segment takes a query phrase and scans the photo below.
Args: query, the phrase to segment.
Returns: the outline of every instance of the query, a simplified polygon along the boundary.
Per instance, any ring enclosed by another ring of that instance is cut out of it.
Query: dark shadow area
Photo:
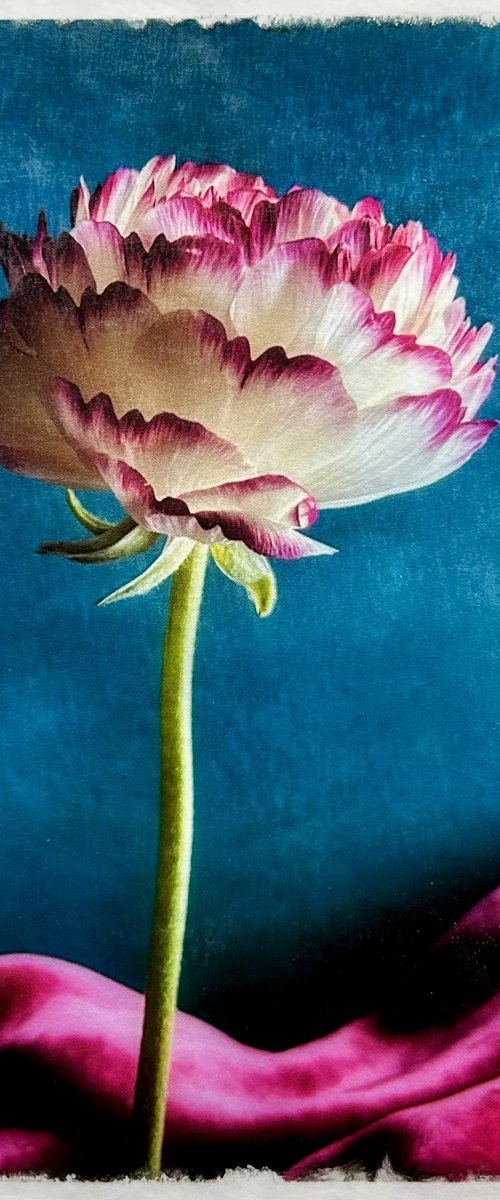
[[[480,939],[467,934],[438,946],[438,941],[460,917],[496,884],[492,878],[483,889],[474,888],[436,903],[404,913],[390,913],[373,928],[342,944],[324,948],[313,956],[310,947],[296,953],[288,973],[277,974],[270,962],[268,977],[249,987],[232,982],[230,987],[204,994],[196,1014],[244,1043],[277,1051],[326,1035],[345,1023],[376,1010],[391,1028],[411,1031],[433,1024],[450,1024],[471,1006],[488,1000],[500,987],[500,937],[485,936]]]

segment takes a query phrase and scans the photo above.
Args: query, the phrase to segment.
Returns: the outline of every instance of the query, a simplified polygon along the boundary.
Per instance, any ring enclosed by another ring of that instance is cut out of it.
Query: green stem
[[[193,823],[193,768],[191,720],[193,664],[196,632],[209,548],[197,544],[173,577],[169,616],[164,643],[161,689],[161,807],[156,891],[146,991],[144,1021],[134,1103],[135,1151],[144,1174],[155,1179],[161,1174],[166,1104],[174,1021],[177,1003],[189,888]]]

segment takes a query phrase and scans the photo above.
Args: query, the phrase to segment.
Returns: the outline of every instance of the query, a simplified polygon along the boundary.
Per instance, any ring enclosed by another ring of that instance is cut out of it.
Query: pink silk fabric
[[[356,1162],[372,1170],[387,1154],[395,1169],[411,1177],[441,1176],[458,1180],[470,1174],[500,1175],[500,997],[499,993],[463,1006],[456,1019],[406,1029],[392,1027],[377,1014],[358,1019],[321,1039],[277,1053],[242,1044],[201,1020],[180,1012],[177,1016],[165,1141],[165,1163],[208,1175],[235,1165],[269,1165],[295,1180],[315,1169]],[[126,1173],[130,1141],[129,1120],[139,1046],[143,998],[138,993],[81,966],[42,956],[19,954],[0,957],[0,1173],[43,1172],[102,1178]],[[500,888],[469,912],[438,945],[437,956],[458,942],[473,955],[478,945],[498,945],[500,929]]]

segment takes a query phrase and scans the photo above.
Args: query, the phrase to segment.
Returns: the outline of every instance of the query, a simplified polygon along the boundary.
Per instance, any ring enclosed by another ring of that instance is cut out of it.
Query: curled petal
[[[188,161],[179,165],[173,174],[170,182],[169,195],[178,192],[198,196],[202,198],[219,199],[227,200],[230,193],[240,189],[262,191],[268,196],[276,196],[274,190],[266,184],[262,177],[253,175],[247,172],[240,172],[226,164],[210,163],[201,164]]]
[[[125,254],[125,240],[114,225],[109,222],[92,220],[83,220],[78,223],[73,231],[71,239],[84,255],[95,282],[94,287],[99,292],[103,292],[108,285],[118,281],[129,282]]]
[[[449,353],[453,364],[454,373],[458,378],[467,376],[475,367],[493,332],[493,326],[488,322],[478,329],[471,326],[467,320],[457,331],[451,345]]]
[[[218,489],[212,499],[219,505],[216,510],[199,509],[197,505],[208,500],[207,495],[192,498],[189,505],[185,499],[170,497],[157,499],[151,487],[138,471],[119,461],[101,458],[99,467],[108,483],[123,505],[133,516],[149,529],[173,537],[188,537],[211,545],[240,540],[259,554],[283,559],[334,552],[331,548],[306,537],[284,521],[287,516],[303,526],[312,523],[316,515],[316,506],[300,488],[296,488],[287,480],[248,480],[234,486],[234,491]],[[270,518],[269,513],[276,514],[277,519]]]
[[[271,614],[275,606],[277,598],[277,588],[275,574],[266,558],[256,554],[243,544],[234,542],[223,545],[213,545],[211,551],[212,555],[220,570],[232,580],[244,587],[259,616],[264,617]]]
[[[98,221],[111,221],[124,235],[136,229],[136,223],[145,212],[167,193],[170,186],[175,166],[175,156],[155,156],[139,171],[122,168],[109,175],[102,186],[97,189],[90,201],[89,208],[89,216]]]
[[[259,204],[264,201],[277,201],[278,197],[272,189],[266,185],[259,188],[255,187],[243,187],[229,191],[225,197],[227,204],[238,211],[247,225],[250,225],[254,211]]]
[[[326,239],[327,248],[332,252],[338,246],[349,252],[351,271],[354,273],[358,265],[364,260],[365,256],[381,249],[386,244],[389,227],[366,217],[359,217],[355,219],[351,219],[343,224]]]
[[[191,539],[178,537],[167,543],[158,558],[141,574],[98,601],[98,605],[102,606],[146,594],[163,582],[174,573],[192,551],[193,543]]]

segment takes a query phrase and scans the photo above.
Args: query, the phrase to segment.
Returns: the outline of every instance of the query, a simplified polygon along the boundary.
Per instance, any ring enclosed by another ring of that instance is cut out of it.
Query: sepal
[[[80,524],[86,529],[93,534],[97,534],[102,533],[112,528],[112,522],[103,519],[95,515],[85,508],[73,489],[67,489],[65,494],[67,503],[73,515]]]
[[[165,580],[177,570],[192,551],[195,543],[190,538],[176,538],[166,543],[159,557],[138,576],[98,601],[98,606],[102,606],[122,600],[146,594]]]
[[[42,543],[37,552],[41,554],[52,554],[65,557],[77,562],[92,564],[114,561],[145,552],[158,540],[158,535],[136,525],[132,518],[126,516],[124,519],[93,537],[71,541],[51,542]]]
[[[251,550],[242,542],[212,545],[212,555],[219,569],[228,577],[244,587],[260,618],[271,615],[277,600],[277,587],[275,574],[267,559]]]

